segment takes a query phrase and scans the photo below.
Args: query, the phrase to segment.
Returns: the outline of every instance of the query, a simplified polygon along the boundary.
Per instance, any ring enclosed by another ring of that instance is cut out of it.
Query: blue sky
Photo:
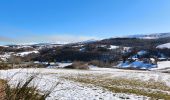
[[[51,42],[58,41],[73,42],[86,40],[91,39],[97,39],[110,38],[110,37],[127,35],[138,34],[158,33],[165,32],[170,32],[170,0],[0,0],[0,43],[27,42]]]

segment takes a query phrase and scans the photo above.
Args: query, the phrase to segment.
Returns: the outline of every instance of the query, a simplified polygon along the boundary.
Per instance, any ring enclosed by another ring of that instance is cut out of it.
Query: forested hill
[[[166,37],[166,38],[150,39],[146,39],[132,38],[114,38],[106,39],[99,41],[97,41],[90,44],[95,44],[110,45],[114,45],[121,46],[132,47],[147,48],[152,48],[150,47],[154,48],[159,45],[166,43],[169,43],[170,41],[170,37]]]

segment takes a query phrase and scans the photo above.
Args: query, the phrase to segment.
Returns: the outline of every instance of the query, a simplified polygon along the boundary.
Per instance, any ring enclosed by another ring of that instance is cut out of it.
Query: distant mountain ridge
[[[148,34],[144,34],[130,35],[125,38],[133,38],[146,39],[154,39],[165,38],[170,37],[170,32],[166,33],[155,33],[147,35]]]
[[[163,44],[170,43],[170,32],[168,33],[162,33],[146,34],[142,34],[132,35],[121,37],[117,37],[109,38],[101,40],[96,40],[92,39],[84,41],[77,42],[73,43],[61,42],[57,41],[55,42],[33,43],[28,43],[12,44],[15,45],[29,45],[42,46],[59,45],[86,45],[90,44],[105,45],[113,45],[118,46],[135,47],[139,47],[143,48],[143,47],[147,48],[152,47],[156,47]]]
[[[170,43],[167,43],[159,45],[155,48],[160,48],[161,49],[166,48],[170,49]]]

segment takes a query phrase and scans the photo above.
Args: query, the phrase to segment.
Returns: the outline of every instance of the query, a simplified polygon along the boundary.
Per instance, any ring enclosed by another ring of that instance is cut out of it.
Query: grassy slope
[[[66,77],[62,77],[69,80],[70,80],[87,84],[93,84],[93,85],[102,87],[111,91],[115,93],[128,93],[132,94],[141,95],[149,97],[151,97],[151,99],[159,99],[170,100],[170,94],[166,93],[169,92],[170,92],[170,87],[166,86],[166,84],[160,82],[156,82],[152,80],[145,82],[147,81],[143,81],[131,79],[115,78],[113,79],[108,77],[104,75],[99,76],[91,75],[81,75],[74,77],[75,76]]]

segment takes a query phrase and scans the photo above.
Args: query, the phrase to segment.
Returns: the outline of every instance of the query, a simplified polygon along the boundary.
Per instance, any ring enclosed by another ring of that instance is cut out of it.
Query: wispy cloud
[[[52,35],[54,36],[50,36],[46,37],[47,40],[52,41],[57,41],[70,42],[77,42],[84,41],[92,39],[99,39],[99,38],[91,36],[81,36],[67,35]]]
[[[13,38],[4,37],[0,37],[0,41],[2,42],[15,43],[32,43],[39,42],[37,43],[42,42],[54,42],[67,43],[71,43],[83,41],[89,40],[93,39],[98,40],[99,38],[91,36],[83,36],[67,35],[28,35],[26,36],[20,36]]]
[[[27,43],[44,42],[62,42],[69,43],[84,41],[93,39],[97,40],[101,38],[98,37],[93,35],[94,36],[88,35],[90,34],[85,35],[77,34],[75,36],[75,32],[74,34],[70,33],[63,33],[65,34],[59,33],[55,33],[57,32],[51,33],[43,33],[39,32],[37,33],[30,30],[22,29],[15,27],[12,26],[12,27],[7,26],[3,25],[0,24],[0,34],[3,34],[1,35],[0,36],[0,43]]]
[[[8,37],[0,36],[0,42],[13,42],[14,40],[13,39]]]

